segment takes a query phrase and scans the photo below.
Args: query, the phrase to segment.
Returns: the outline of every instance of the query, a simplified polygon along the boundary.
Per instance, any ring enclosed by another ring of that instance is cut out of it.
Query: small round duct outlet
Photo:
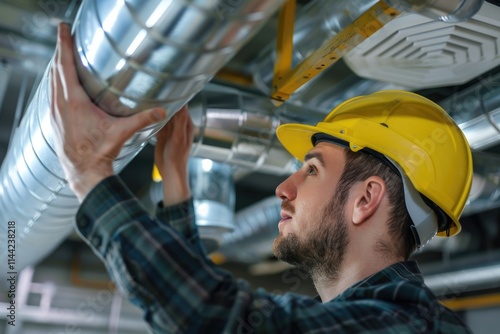
[[[365,41],[359,45],[344,57],[347,64],[355,73],[361,77],[394,83],[416,89],[439,87],[465,83],[481,74],[486,72],[500,64],[500,8],[490,3],[484,3],[478,13],[471,19],[465,22],[451,24],[438,21],[433,21],[421,15],[404,13],[399,17],[390,22]]]
[[[230,232],[234,229],[235,216],[234,212],[235,208],[235,192],[231,166],[223,163],[213,161],[209,159],[195,158],[189,159],[189,176],[194,202],[196,221],[201,239],[208,254],[221,246],[225,233]]]
[[[226,234],[233,231],[235,227],[235,192],[232,167],[227,164],[203,158],[191,157],[189,160],[189,182],[194,203],[195,217],[199,235],[207,253],[214,251],[220,247]],[[162,183],[153,183],[149,190],[149,197],[145,202],[154,205],[163,199]]]

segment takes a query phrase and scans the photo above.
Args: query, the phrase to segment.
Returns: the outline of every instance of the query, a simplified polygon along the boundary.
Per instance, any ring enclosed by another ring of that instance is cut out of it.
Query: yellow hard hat
[[[306,153],[313,148],[317,141],[325,136],[333,139],[354,151],[361,150],[378,154],[394,164],[403,178],[406,206],[415,225],[421,224],[417,229],[417,245],[423,245],[437,233],[438,236],[451,236],[460,232],[461,228],[459,220],[468,196],[472,180],[472,160],[470,148],[462,131],[442,108],[433,102],[419,95],[405,91],[387,90],[347,100],[331,111],[323,121],[314,126],[299,124],[284,124],[277,128],[277,137],[283,145],[293,156],[302,161]],[[421,205],[423,200],[425,208],[431,207],[435,219],[428,219],[429,211],[414,214],[414,207]],[[422,224],[414,222],[417,214],[421,215]],[[423,196],[414,196],[415,190]]]

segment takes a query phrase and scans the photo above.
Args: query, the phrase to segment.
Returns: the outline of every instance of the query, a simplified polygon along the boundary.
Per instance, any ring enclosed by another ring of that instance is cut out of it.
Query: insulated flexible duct
[[[82,5],[73,27],[77,68],[82,83],[92,99],[107,112],[116,115],[127,115],[154,105],[162,105],[172,115],[207,83],[212,77],[261,26],[280,5],[280,1],[263,0],[245,1],[173,1],[153,0],[108,1],[86,0]],[[48,71],[46,71],[9,148],[0,172],[0,223],[2,275],[19,270],[29,264],[35,263],[55,248],[70,232],[78,204],[76,198],[66,184],[63,173],[54,151],[49,109]],[[114,165],[118,172],[135,156],[148,140],[163,124],[159,124],[140,131],[125,145]],[[7,224],[10,220],[15,222],[16,235],[15,267],[6,267]],[[104,129],[97,129],[87,135],[88,140],[97,140]]]

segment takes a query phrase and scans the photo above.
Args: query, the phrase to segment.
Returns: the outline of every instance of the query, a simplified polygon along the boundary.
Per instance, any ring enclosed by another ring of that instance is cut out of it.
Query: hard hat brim
[[[286,150],[293,156],[300,161],[303,162],[305,156],[310,150],[314,148],[312,140],[312,136],[317,133],[322,132],[320,128],[314,126],[298,124],[284,124],[277,129],[276,134],[278,138]]]

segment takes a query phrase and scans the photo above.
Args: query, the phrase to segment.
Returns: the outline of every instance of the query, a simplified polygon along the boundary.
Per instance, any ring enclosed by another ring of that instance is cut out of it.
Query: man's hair
[[[383,161],[371,155],[361,152],[354,152],[345,148],[345,166],[337,187],[337,192],[339,192],[340,198],[347,198],[350,189],[354,183],[365,180],[371,176],[378,176],[383,179],[386,185],[389,202],[391,209],[389,213],[390,217],[388,223],[389,232],[394,242],[388,243],[384,241],[379,241],[377,250],[384,252],[388,252],[393,255],[402,256],[407,260],[417,247],[410,227],[412,222],[405,205],[403,184],[400,176]]]

